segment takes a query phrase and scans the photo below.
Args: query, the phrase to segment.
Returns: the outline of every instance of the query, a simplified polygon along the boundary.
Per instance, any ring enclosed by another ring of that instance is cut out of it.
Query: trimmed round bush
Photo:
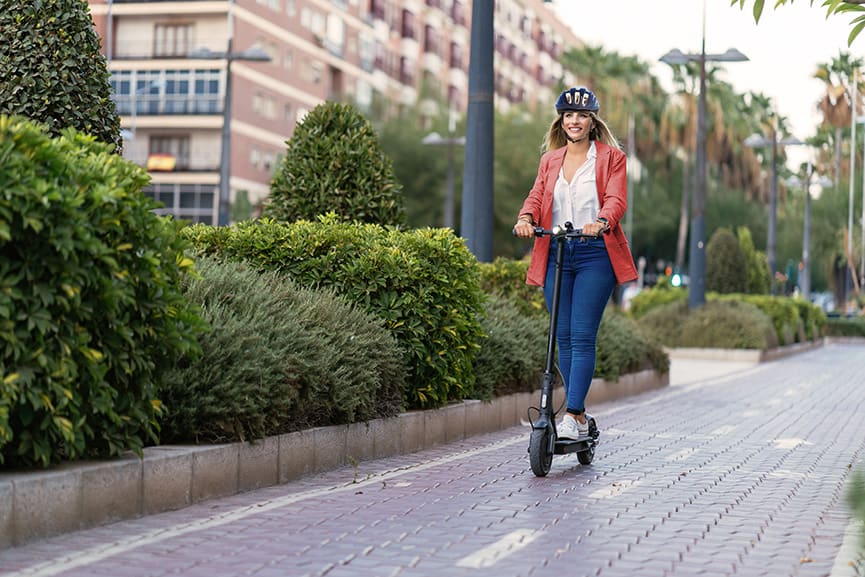
[[[515,260],[498,256],[492,263],[479,263],[481,289],[488,294],[505,296],[525,314],[548,318],[547,308],[542,287],[525,284],[525,280],[530,260],[526,259]]]
[[[0,30],[2,37],[0,44],[0,114],[23,116],[45,125],[52,136],[58,136],[64,128],[71,127],[94,136],[100,141],[121,147],[120,122],[111,94],[110,75],[105,58],[100,51],[100,40],[90,16],[87,2],[80,0],[18,0],[4,3],[0,15]]]
[[[736,237],[729,229],[719,228],[713,234],[706,247],[706,290],[722,294],[733,293],[745,293],[748,281],[748,272],[746,260]]]
[[[684,303],[687,307],[688,290],[683,287],[673,287],[666,283],[660,284],[660,283],[648,289],[644,289],[632,299],[628,311],[628,316],[634,319],[639,319],[655,308],[662,307],[671,303],[679,302]]]
[[[320,216],[333,211],[341,221],[401,226],[407,223],[401,187],[394,173],[391,160],[384,155],[376,133],[369,121],[352,105],[334,102],[325,102],[315,107],[295,129],[292,138],[288,141],[286,154],[273,179],[269,198],[264,210],[265,216],[282,221],[313,220]]]
[[[682,299],[654,306],[636,320],[641,331],[649,340],[665,347],[677,347],[680,339],[681,329],[689,313],[687,300]]]
[[[110,146],[68,128],[60,138],[50,139],[44,128],[25,120],[0,116],[0,463],[26,466],[82,457],[117,455],[130,449],[139,452],[147,442],[156,442],[162,407],[158,392],[164,373],[183,355],[192,355],[198,348],[196,337],[205,327],[196,310],[183,296],[179,284],[193,268],[193,261],[183,255],[189,244],[177,233],[181,225],[153,213],[156,205],[139,191],[150,179],[143,169],[110,152]]]
[[[184,290],[189,299],[200,306],[212,330],[201,338],[202,354],[199,359],[182,362],[168,376],[164,397],[167,413],[163,426],[163,439],[174,441],[219,442],[254,439],[311,427],[355,422],[395,415],[402,410],[402,393],[406,370],[396,341],[379,320],[327,290],[308,290],[273,272],[259,273],[243,263],[224,263],[212,258],[201,258],[196,265],[201,277],[187,282]]]

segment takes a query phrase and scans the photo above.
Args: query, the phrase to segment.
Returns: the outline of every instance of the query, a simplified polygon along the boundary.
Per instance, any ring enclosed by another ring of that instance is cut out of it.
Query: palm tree
[[[830,63],[819,64],[813,76],[825,83],[825,93],[817,104],[817,109],[823,116],[822,126],[828,126],[834,129],[834,179],[837,184],[842,174],[841,157],[844,130],[850,126],[851,122],[853,95],[853,81],[854,71],[861,69],[863,65],[862,59],[853,59],[849,53],[840,53],[838,57],[833,58]],[[860,73],[858,83],[862,88],[863,79]],[[860,95],[863,91],[857,89],[855,93]]]

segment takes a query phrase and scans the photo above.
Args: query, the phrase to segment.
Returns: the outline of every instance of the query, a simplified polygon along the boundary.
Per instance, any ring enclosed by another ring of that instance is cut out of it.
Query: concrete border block
[[[529,419],[528,412],[529,407],[533,406],[537,406],[539,395],[537,396],[532,393],[524,392],[515,394],[515,405],[516,415],[515,413],[516,424],[521,424]]]
[[[373,458],[377,459],[389,457],[400,454],[401,448],[401,422],[395,417],[390,418],[376,419],[370,423],[373,432],[374,444],[374,454]]]
[[[375,441],[374,430],[369,422],[358,422],[347,425],[346,454],[347,462],[357,462],[370,460],[374,457],[375,451]]]
[[[465,412],[465,435],[467,438],[487,432],[484,425],[484,413],[490,405],[479,400],[464,400]]]
[[[230,495],[238,492],[238,464],[239,458],[238,443],[231,444],[202,447],[193,454],[192,479],[192,503],[215,497]]]
[[[240,491],[245,491],[275,485],[278,481],[279,443],[278,437],[267,437],[249,442],[238,443],[238,487]]]
[[[314,437],[314,472],[320,472],[333,470],[345,464],[346,462],[346,444],[348,427],[344,425],[321,427],[312,430]]]
[[[192,500],[193,455],[196,448],[183,446],[168,446],[164,447],[151,447],[144,450],[144,459],[142,463],[142,510],[144,514],[153,513],[182,508],[190,504]]]
[[[466,437],[466,406],[462,401],[460,403],[449,405],[443,409],[445,412],[446,427],[445,432],[445,442],[449,443],[462,440]]]
[[[0,550],[13,546],[14,542],[13,529],[14,531],[13,518],[14,496],[14,487],[11,480],[0,480]]]
[[[443,409],[431,409],[423,412],[424,418],[424,440],[423,448],[429,448],[446,443],[447,419],[447,412]]]
[[[278,483],[284,483],[314,472],[315,459],[314,455],[315,447],[313,431],[302,430],[278,436],[279,450]]]
[[[409,411],[411,412],[402,413],[397,417],[399,424],[401,451],[404,453],[411,453],[419,451],[424,448],[425,430],[425,419],[424,412],[418,411]]]
[[[37,539],[81,529],[81,509],[82,491],[80,470],[70,467],[65,470],[61,468],[53,471],[33,473],[14,477],[13,521],[15,546]]]
[[[503,429],[511,427],[517,424],[516,415],[516,399],[514,395],[507,395],[499,398],[500,409],[499,420],[499,428]]]
[[[82,504],[81,519],[84,526],[90,527],[139,516],[142,512],[142,463],[138,456],[133,455],[88,467],[81,471]]]

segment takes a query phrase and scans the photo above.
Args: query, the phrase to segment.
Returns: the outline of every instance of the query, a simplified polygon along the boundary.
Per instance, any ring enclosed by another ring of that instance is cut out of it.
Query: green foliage
[[[295,129],[293,136],[288,142],[286,154],[273,179],[269,200],[263,212],[266,216],[283,221],[312,220],[321,215],[332,212],[342,221],[391,225],[405,225],[405,215],[401,187],[395,177],[391,161],[383,154],[376,134],[368,120],[351,105],[332,102],[325,102],[315,107]]]
[[[774,330],[770,319],[755,306],[741,301],[730,300],[728,301],[709,301],[702,307],[690,312],[681,328],[678,346],[684,346],[702,348],[750,349],[764,350],[777,345]]]
[[[527,314],[513,297],[495,295],[490,297],[485,306],[486,314],[482,322],[483,329],[487,335],[474,362],[476,398],[488,400],[494,397],[519,392],[532,392],[540,387],[545,362],[549,322],[547,316]]]
[[[827,318],[825,313],[822,308],[799,297],[790,299],[797,309],[801,328],[803,333],[799,341],[810,341],[823,337]]]
[[[411,408],[433,407],[464,398],[474,385],[472,364],[483,336],[480,322],[484,296],[479,285],[477,262],[463,242],[448,229],[422,229],[405,232],[380,226],[342,223],[335,215],[328,215],[317,222],[301,221],[292,224],[278,223],[267,219],[219,228],[197,225],[186,230],[201,253],[217,255],[225,259],[246,261],[259,270],[274,270],[286,275],[304,287],[329,287],[383,320],[399,341],[408,365],[406,400]]]
[[[775,329],[779,345],[790,345],[800,340],[800,321],[799,310],[793,299],[781,296],[730,294],[728,295],[708,295],[708,299],[733,300],[740,301],[754,305],[770,318]]]
[[[100,42],[89,13],[87,3],[81,0],[19,0],[5,3],[0,12],[0,114],[24,116],[45,125],[52,136],[58,136],[64,128],[71,127],[94,136],[102,142],[113,144],[119,149],[121,144],[119,119],[111,94],[107,64],[100,51]]]
[[[746,262],[736,237],[728,228],[719,228],[713,234],[706,247],[706,290],[717,292],[722,294],[733,293],[740,293],[745,291],[747,280]]]
[[[742,226],[737,228],[737,234],[738,242],[744,258],[746,273],[746,284],[743,292],[750,294],[768,294],[770,290],[770,284],[771,274],[769,268],[768,261],[765,254],[754,247],[752,236],[749,228]]]
[[[197,348],[196,336],[204,327],[194,308],[183,298],[179,285],[194,263],[183,255],[188,245],[177,232],[180,225],[152,213],[155,205],[139,191],[148,180],[144,170],[110,152],[111,147],[70,129],[53,141],[31,121],[0,116],[0,460],[10,464],[43,464],[90,455],[116,455],[130,449],[140,451],[147,440],[156,441],[161,407],[157,391],[165,371],[182,355],[193,355]]]
[[[644,308],[642,313],[635,318],[640,330],[653,342],[665,347],[677,347],[680,339],[681,328],[687,318],[689,310],[687,300],[683,298],[677,300],[664,302],[656,301],[653,306]]]
[[[851,509],[852,516],[857,519],[862,523],[865,523],[865,470],[860,469],[853,472],[851,476],[847,491],[846,500]],[[865,533],[862,533],[861,542],[861,547],[865,549]]]
[[[594,376],[612,381],[618,380],[621,375],[650,369],[663,373],[669,372],[669,358],[660,345],[641,331],[638,323],[608,307],[600,325],[598,337],[596,367]]]
[[[680,347],[747,349],[757,349],[764,350],[778,345],[770,319],[753,305],[733,300],[720,301],[711,299],[701,307],[690,312],[685,301],[675,302],[652,309],[637,321],[640,327],[652,341],[671,348]]]
[[[683,287],[673,287],[665,282],[661,282],[648,289],[644,289],[632,299],[628,311],[629,316],[635,319],[639,319],[647,313],[655,308],[675,302],[682,302],[687,306],[686,300],[688,296],[687,289]]]
[[[480,285],[486,294],[499,295],[509,298],[519,308],[522,313],[536,316],[547,317],[548,313],[542,287],[526,284],[525,280],[529,264],[529,259],[515,260],[503,257],[498,257],[491,263],[479,263],[480,277]]]
[[[405,369],[396,341],[377,319],[326,290],[301,289],[285,277],[273,272],[258,273],[242,263],[223,263],[211,258],[204,258],[195,263],[201,277],[184,283],[188,299],[200,306],[212,330],[201,338],[202,356],[196,360],[186,359],[167,375],[164,398],[168,413],[163,421],[163,440],[178,442],[223,442],[254,439],[312,427],[353,422],[396,415],[401,411]]]
[[[825,335],[839,337],[865,337],[865,321],[861,318],[845,318],[831,317],[826,320],[825,327]]]

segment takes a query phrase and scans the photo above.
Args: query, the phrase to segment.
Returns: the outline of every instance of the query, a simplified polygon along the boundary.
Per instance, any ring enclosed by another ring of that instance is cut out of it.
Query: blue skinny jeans
[[[585,410],[585,402],[595,369],[597,333],[607,303],[615,286],[615,277],[603,239],[565,239],[556,339],[558,350],[559,367],[565,382],[568,412],[578,414]],[[552,307],[557,240],[552,240],[551,244],[544,288],[548,312]]]

